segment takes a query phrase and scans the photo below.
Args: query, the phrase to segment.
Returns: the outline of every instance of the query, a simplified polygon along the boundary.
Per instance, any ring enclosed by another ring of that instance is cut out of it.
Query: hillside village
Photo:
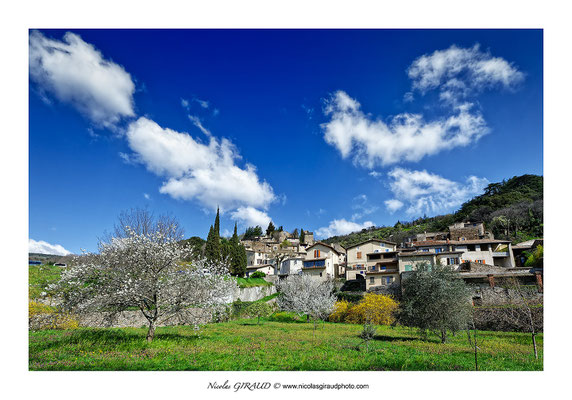
[[[428,232],[409,236],[401,244],[381,239],[370,239],[345,248],[338,244],[329,244],[315,240],[312,232],[304,231],[304,241],[289,232],[277,231],[240,241],[246,249],[247,259],[246,276],[250,275],[257,271],[282,279],[294,274],[307,274],[323,280],[343,278],[347,281],[356,281],[363,290],[376,291],[399,287],[402,278],[414,269],[420,263],[450,265],[467,283],[478,284],[485,283],[494,287],[495,278],[517,277],[524,282],[537,284],[541,290],[543,267],[541,262],[531,267],[525,265],[527,258],[525,253],[533,251],[543,243],[542,239],[529,240],[513,246],[510,241],[495,239],[493,234],[487,231],[483,222],[461,222],[449,226],[447,232]]]

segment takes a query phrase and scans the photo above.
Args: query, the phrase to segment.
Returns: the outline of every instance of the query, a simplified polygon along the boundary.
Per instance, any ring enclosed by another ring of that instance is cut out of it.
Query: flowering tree
[[[315,330],[317,320],[324,320],[331,314],[336,302],[336,297],[333,293],[334,285],[332,280],[326,280],[324,281],[312,276],[311,275],[293,275],[289,276],[283,281],[278,283],[278,290],[280,294],[277,298],[278,307],[285,311],[291,311],[306,314],[314,319],[314,328]]]
[[[175,225],[169,230],[160,229],[147,233],[140,233],[127,229],[126,234],[99,245],[99,253],[95,254],[88,253],[80,256],[71,268],[63,273],[61,281],[53,288],[62,296],[62,307],[79,312],[96,311],[108,312],[112,319],[119,312],[135,307],[139,309],[148,322],[147,342],[153,340],[156,325],[174,320],[182,324],[191,324],[197,328],[204,320],[206,313],[218,311],[230,301],[231,290],[236,286],[236,281],[229,276],[227,265],[220,262],[212,263],[193,257],[191,248],[178,243],[178,239],[171,233],[177,229]],[[182,262],[183,259],[195,260],[189,263]]]

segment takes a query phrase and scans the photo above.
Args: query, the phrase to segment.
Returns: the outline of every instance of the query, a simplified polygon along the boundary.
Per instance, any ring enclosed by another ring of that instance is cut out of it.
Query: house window
[[[405,266],[405,271],[412,271],[412,265],[408,264],[406,265]]]
[[[320,250],[314,250],[314,258],[319,258],[320,256]]]
[[[319,276],[322,277],[322,272],[320,272]]]
[[[362,252],[360,251],[356,253],[358,254],[356,255],[357,259],[361,259],[362,257]]]
[[[374,284],[375,282],[375,278],[374,277],[370,277],[370,284]]]

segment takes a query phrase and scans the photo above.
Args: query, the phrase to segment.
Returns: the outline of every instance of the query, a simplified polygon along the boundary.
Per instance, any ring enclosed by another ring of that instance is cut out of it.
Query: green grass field
[[[45,289],[49,284],[57,282],[60,278],[62,270],[62,268],[57,266],[49,265],[43,265],[35,266],[30,265],[29,268],[29,299],[34,299],[40,297],[41,292],[45,290]]]
[[[255,320],[243,319],[205,326],[197,337],[191,327],[165,327],[157,329],[155,339],[150,345],[145,342],[146,328],[104,329],[82,329],[66,331],[52,330],[29,332],[29,370],[475,370],[473,348],[468,345],[466,333],[460,332],[446,344],[441,344],[435,336],[426,341],[421,340],[415,330],[403,327],[379,327],[374,341],[370,342],[368,352],[358,336],[362,328],[360,325],[325,323],[319,325],[314,336],[313,323],[291,323],[266,321],[258,326]],[[530,335],[506,332],[479,332],[479,370],[542,370],[542,335],[538,335],[539,360],[533,358]]]

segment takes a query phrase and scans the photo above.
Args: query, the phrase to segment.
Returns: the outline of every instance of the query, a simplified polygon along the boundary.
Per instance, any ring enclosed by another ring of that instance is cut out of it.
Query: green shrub
[[[253,303],[254,302],[244,302],[239,299],[232,303],[232,307],[231,316],[234,317],[239,317],[244,314],[245,309]]]
[[[268,303],[264,302],[254,302],[245,309],[245,314],[252,318],[253,317],[258,318],[258,324],[260,324],[260,318],[269,316],[272,312],[272,307]]]
[[[272,314],[268,319],[271,321],[280,322],[303,322],[299,315],[293,312],[289,312],[281,311],[282,312],[277,312]]]
[[[364,297],[363,298],[362,292],[337,292],[336,295],[338,300],[341,301],[345,301],[353,303],[357,303],[361,301]]]
[[[263,272],[261,271],[257,271],[250,275],[249,274],[249,278],[263,278],[267,275]]]

